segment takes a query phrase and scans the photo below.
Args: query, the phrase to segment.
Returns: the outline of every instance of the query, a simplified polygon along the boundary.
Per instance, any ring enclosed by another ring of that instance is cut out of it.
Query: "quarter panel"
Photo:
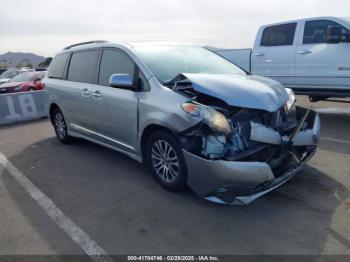
[[[45,78],[44,80],[45,86],[45,94],[47,98],[45,99],[47,102],[46,108],[49,110],[52,104],[56,104],[60,109],[64,115],[67,122],[71,122],[72,117],[70,116],[69,111],[67,105],[67,90],[64,83],[65,82],[64,80],[54,79]]]

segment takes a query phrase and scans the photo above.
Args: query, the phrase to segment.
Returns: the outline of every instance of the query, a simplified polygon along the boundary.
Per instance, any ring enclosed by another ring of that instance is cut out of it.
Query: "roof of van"
[[[110,47],[115,46],[119,47],[122,46],[126,47],[131,48],[139,46],[163,46],[161,45],[167,46],[172,45],[193,46],[201,46],[189,43],[176,43],[160,41],[146,41],[124,42],[113,42],[101,40],[93,40],[95,41],[91,41],[73,44],[64,48],[63,51],[76,51],[76,50],[92,48],[97,47]]]

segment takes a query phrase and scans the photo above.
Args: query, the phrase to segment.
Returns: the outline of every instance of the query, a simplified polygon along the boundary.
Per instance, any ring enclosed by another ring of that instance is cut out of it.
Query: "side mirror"
[[[134,84],[133,86],[133,81],[132,77],[128,74],[114,74],[110,77],[109,81],[109,85],[112,87],[118,88],[135,89]]]
[[[326,37],[327,43],[331,43],[336,44],[341,42],[342,40],[342,27],[338,26],[328,26],[327,29]]]

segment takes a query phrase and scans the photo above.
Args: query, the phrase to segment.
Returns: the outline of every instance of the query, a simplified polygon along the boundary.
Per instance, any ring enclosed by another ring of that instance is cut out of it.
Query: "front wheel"
[[[152,173],[159,184],[164,188],[171,191],[180,191],[184,190],[186,186],[187,176],[187,169],[183,154],[179,143],[175,137],[169,133],[164,131],[159,131],[152,134],[148,139],[146,155],[147,163]]]
[[[60,109],[59,108],[55,108],[53,114],[53,122],[54,128],[56,135],[60,142],[61,142],[64,144],[68,144],[72,142],[72,137],[68,135],[68,131],[66,122],[64,117]]]

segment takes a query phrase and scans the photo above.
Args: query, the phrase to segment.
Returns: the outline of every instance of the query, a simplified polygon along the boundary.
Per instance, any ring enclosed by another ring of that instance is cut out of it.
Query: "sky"
[[[0,9],[0,54],[8,51],[17,52],[32,52],[45,56],[52,56],[66,46],[78,42],[101,39],[105,40],[122,42],[137,41],[152,41],[181,42],[213,46],[225,48],[247,48],[253,45],[256,32],[261,25],[294,19],[321,16],[331,16],[350,17],[350,0],[344,0],[203,0],[68,0],[55,1],[51,0],[1,0]]]

